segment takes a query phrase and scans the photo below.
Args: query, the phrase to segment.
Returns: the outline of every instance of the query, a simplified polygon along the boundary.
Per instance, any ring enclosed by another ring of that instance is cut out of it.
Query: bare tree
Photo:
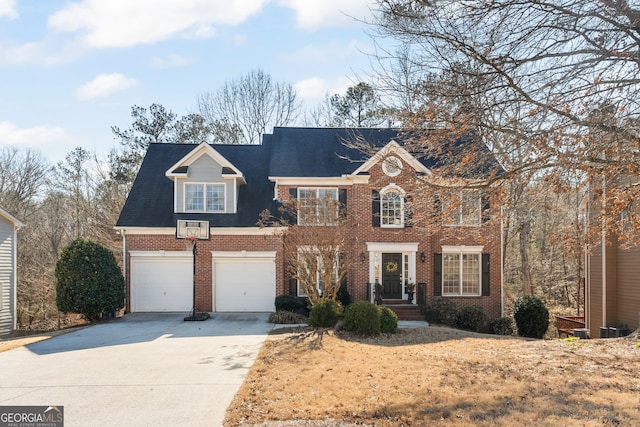
[[[235,144],[239,143],[252,144],[259,144],[262,134],[270,131],[275,126],[285,126],[292,123],[296,118],[299,111],[299,106],[295,89],[291,84],[278,82],[274,82],[268,74],[261,70],[252,70],[246,74],[227,82],[215,92],[204,93],[198,97],[198,108],[200,113],[215,132],[218,142]]]
[[[39,152],[29,149],[22,150],[12,146],[5,146],[0,149],[0,206],[24,222],[28,222],[37,209],[38,201],[43,195],[47,182],[48,174],[51,168],[44,157]]]
[[[536,0],[531,1],[507,0],[498,2],[441,0],[437,1],[379,0],[377,17],[374,24],[381,35],[394,37],[411,46],[412,64],[419,67],[418,72],[448,73],[458,81],[472,82],[465,90],[450,91],[450,97],[457,105],[473,107],[464,116],[443,114],[439,105],[425,105],[405,115],[405,124],[409,127],[439,119],[442,127],[452,130],[461,128],[474,129],[487,140],[501,160],[519,158],[517,162],[498,178],[504,180],[518,173],[555,174],[571,169],[581,179],[613,180],[625,176],[624,184],[602,195],[612,207],[602,219],[610,229],[620,229],[620,211],[637,209],[638,166],[640,158],[640,106],[636,95],[640,87],[639,61],[640,41],[640,9],[626,1]],[[430,85],[418,86],[417,91],[426,90]]]
[[[264,211],[261,215],[260,225],[268,225],[277,226],[282,232],[286,270],[291,280],[296,280],[302,292],[307,295],[311,306],[325,299],[336,301],[339,289],[354,261],[352,257],[354,241],[343,207],[334,197],[321,197],[314,199],[297,200],[293,199],[285,200],[275,219],[270,212]]]
[[[337,123],[336,113],[333,107],[329,93],[326,93],[321,102],[307,112],[305,114],[303,121],[305,125],[315,127],[335,127]]]

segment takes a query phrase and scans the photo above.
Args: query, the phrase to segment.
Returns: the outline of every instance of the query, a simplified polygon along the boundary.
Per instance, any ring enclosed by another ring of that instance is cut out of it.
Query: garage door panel
[[[175,311],[179,312],[188,311],[192,308],[192,294],[193,290],[192,262],[191,258],[148,258],[142,257],[138,259],[132,259],[131,284],[132,282],[131,310],[135,312],[168,312]]]
[[[275,264],[273,260],[222,259],[214,261],[214,276],[216,311],[227,312],[269,312],[274,310],[275,290]]]

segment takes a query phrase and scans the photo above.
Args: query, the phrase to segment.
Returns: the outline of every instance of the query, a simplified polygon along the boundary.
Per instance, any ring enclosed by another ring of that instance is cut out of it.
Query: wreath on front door
[[[387,272],[396,272],[398,269],[398,263],[393,261],[388,261],[390,262],[387,262],[385,267]]]

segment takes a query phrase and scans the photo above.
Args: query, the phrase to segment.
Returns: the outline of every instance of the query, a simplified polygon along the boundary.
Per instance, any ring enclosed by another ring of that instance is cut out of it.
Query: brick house
[[[210,312],[245,311],[265,312],[274,310],[274,300],[277,295],[301,292],[298,286],[291,285],[285,269],[282,236],[275,227],[258,227],[261,211],[277,212],[281,203],[293,197],[299,200],[335,199],[345,206],[355,247],[350,255],[357,258],[346,276],[346,286],[353,299],[372,299],[372,284],[378,281],[383,287],[383,300],[404,301],[407,282],[417,282],[417,304],[424,305],[439,297],[455,299],[460,305],[479,305],[492,318],[502,316],[502,269],[500,208],[491,194],[469,191],[457,193],[460,203],[436,231],[420,226],[427,219],[419,207],[426,203],[446,205],[450,201],[425,192],[415,185],[423,178],[434,174],[437,164],[434,159],[413,155],[405,148],[400,132],[389,129],[274,128],[273,133],[264,135],[262,145],[174,144],[151,144],[117,224],[123,238],[124,265],[127,287],[126,311],[187,311],[191,309],[194,263],[197,310]],[[208,221],[209,240],[198,240],[195,264],[189,241],[176,238],[186,221],[195,226],[197,221]],[[366,154],[345,143],[356,135],[368,143],[374,154]],[[463,142],[469,144],[481,144],[469,135]],[[500,168],[494,160],[491,167]]]

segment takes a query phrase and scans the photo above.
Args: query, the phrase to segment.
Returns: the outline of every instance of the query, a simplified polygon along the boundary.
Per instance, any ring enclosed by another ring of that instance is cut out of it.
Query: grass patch
[[[250,373],[227,411],[225,426],[249,425],[272,421],[276,424],[294,420],[331,420],[384,427],[430,425],[464,426],[561,425],[567,426],[640,425],[640,409],[637,396],[640,392],[640,355],[635,339],[590,340],[589,345],[566,345],[575,341],[539,340],[485,335],[443,327],[400,329],[398,333],[366,338],[330,330],[314,331],[308,328],[272,335],[263,347]]]

